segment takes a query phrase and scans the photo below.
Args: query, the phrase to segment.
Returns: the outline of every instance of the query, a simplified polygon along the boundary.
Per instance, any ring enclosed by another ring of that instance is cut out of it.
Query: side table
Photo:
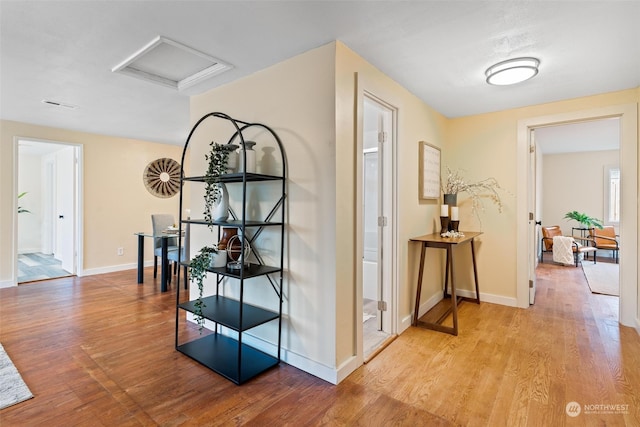
[[[411,238],[410,241],[421,243],[421,251],[417,285],[413,325],[458,336],[457,305],[459,301],[470,301],[480,304],[479,288],[474,243],[474,239],[482,232],[462,232],[465,236],[457,237],[441,237],[439,233],[432,234]],[[423,277],[426,248],[446,249],[445,278],[443,300],[437,304],[424,316],[430,319],[425,321],[419,319],[419,312],[420,300]],[[453,246],[469,244],[471,249],[476,298],[457,297],[453,272],[454,271]],[[453,327],[445,326],[441,324],[449,314],[453,314]],[[448,293],[448,287],[449,277],[451,282],[451,294]],[[445,301],[451,299],[450,307],[446,307]]]

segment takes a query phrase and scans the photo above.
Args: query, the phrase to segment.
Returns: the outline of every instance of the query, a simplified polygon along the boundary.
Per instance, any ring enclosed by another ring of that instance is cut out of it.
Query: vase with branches
[[[468,181],[460,170],[452,170],[447,166],[447,175],[441,182],[441,190],[444,195],[456,195],[460,193],[465,193],[470,197],[472,204],[472,210],[481,224],[480,212],[485,210],[483,199],[488,198],[491,202],[497,206],[499,214],[504,208],[500,192],[505,190],[501,187],[496,179],[491,177],[475,182]]]

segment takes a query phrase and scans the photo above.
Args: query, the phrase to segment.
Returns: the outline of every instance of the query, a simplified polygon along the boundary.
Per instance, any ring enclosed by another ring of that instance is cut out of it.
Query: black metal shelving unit
[[[210,223],[218,227],[238,227],[242,248],[247,243],[251,246],[253,262],[247,267],[239,270],[229,270],[225,267],[207,269],[211,274],[216,274],[216,294],[204,298],[203,317],[215,323],[213,333],[181,343],[179,331],[180,322],[186,322],[185,312],[194,312],[196,299],[181,303],[180,286],[176,284],[176,310],[175,349],[237,384],[241,384],[280,363],[281,356],[282,314],[283,297],[282,292],[283,277],[286,187],[286,157],[281,141],[275,132],[264,124],[241,121],[219,112],[207,114],[198,120],[191,130],[184,146],[181,164],[183,166],[189,144],[197,129],[205,122],[211,120],[221,120],[231,124],[231,136],[226,143],[240,142],[240,153],[246,165],[245,134],[258,130],[262,137],[269,137],[279,150],[282,169],[281,175],[273,175],[243,172],[221,175],[217,181],[230,185],[242,185],[242,199],[231,204],[229,220]],[[273,201],[272,210],[261,220],[248,220],[247,191],[253,184],[268,181],[281,182],[281,193],[279,198]],[[258,277],[267,278],[278,301],[278,311],[245,303],[245,281]],[[276,354],[269,354],[243,342],[243,334],[253,328],[274,321],[278,321]],[[279,265],[266,265],[253,244],[265,228],[277,228],[280,232]],[[211,224],[202,219],[183,218],[183,188],[186,183],[205,183],[205,176],[186,177],[182,171],[180,198],[180,232],[186,224],[190,224],[192,235],[198,226],[206,227]],[[232,282],[232,286],[238,286],[239,299],[224,296],[220,290],[223,279]],[[188,260],[180,260],[182,265],[188,266]],[[179,245],[182,245],[182,233],[179,233]],[[181,283],[179,268],[177,284]]]

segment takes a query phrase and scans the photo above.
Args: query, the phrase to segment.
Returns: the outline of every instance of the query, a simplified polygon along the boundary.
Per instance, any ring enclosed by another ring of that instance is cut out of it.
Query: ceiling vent
[[[117,72],[166,86],[181,91],[225,71],[230,70],[232,66],[201,52],[177,42],[158,35],[151,42],[121,63],[113,68],[111,72]]]
[[[78,108],[78,106],[71,104],[61,102],[52,100],[44,99],[41,102],[44,104],[49,105],[54,107],[63,108],[67,109],[74,110]]]

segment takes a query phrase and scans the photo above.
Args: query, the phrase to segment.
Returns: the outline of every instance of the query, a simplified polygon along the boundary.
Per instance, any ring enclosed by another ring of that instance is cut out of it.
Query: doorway
[[[17,138],[16,181],[19,196],[18,205],[16,253],[16,280],[18,284],[67,276],[76,275],[79,263],[78,258],[79,217],[78,210],[81,146],[77,145],[22,138]]]
[[[621,105],[526,119],[518,121],[518,165],[518,193],[528,195],[532,188],[531,183],[527,176],[529,169],[528,165],[531,130],[549,126],[618,117],[620,125],[620,174],[624,184],[621,188],[621,211],[620,244],[622,249],[620,255],[620,298],[619,323],[628,326],[636,326],[638,304],[638,243],[637,239],[638,225],[637,189],[638,189],[637,105],[633,104]],[[529,274],[531,258],[527,258],[537,243],[531,240],[530,228],[535,227],[535,220],[528,210],[528,197],[523,197],[518,200],[518,220],[517,229],[519,253],[517,267],[518,280],[517,293],[518,307],[529,307],[529,289],[532,278]]]
[[[363,323],[362,344],[364,361],[368,359],[377,352],[392,335],[392,321],[391,308],[393,257],[392,209],[393,205],[393,160],[394,154],[393,110],[383,102],[366,93],[363,99],[363,119],[362,170],[362,242],[363,252],[361,268],[362,278],[362,303]]]
[[[587,233],[577,222],[566,220],[566,212],[579,211],[599,220],[604,225],[613,226],[618,234],[620,225],[618,216],[614,220],[608,213],[609,208],[607,187],[605,183],[605,168],[614,166],[619,172],[620,156],[620,117],[614,117],[540,127],[531,130],[530,141],[533,148],[530,161],[533,176],[529,179],[533,186],[529,194],[532,198],[531,211],[535,213],[536,225],[543,226],[559,225],[565,234],[587,237]],[[587,266],[592,275],[599,277],[607,272],[610,291],[619,283],[618,274],[614,274],[618,264],[606,266],[609,260],[604,251],[597,251],[598,261],[597,266],[582,264],[586,271]],[[535,227],[535,259],[532,265],[537,270],[537,262],[541,253],[541,227]],[[589,245],[589,241],[578,241],[579,244]],[[580,173],[580,179],[576,181],[576,172]],[[619,206],[616,202],[615,210],[617,215]],[[544,262],[552,262],[548,256]]]

